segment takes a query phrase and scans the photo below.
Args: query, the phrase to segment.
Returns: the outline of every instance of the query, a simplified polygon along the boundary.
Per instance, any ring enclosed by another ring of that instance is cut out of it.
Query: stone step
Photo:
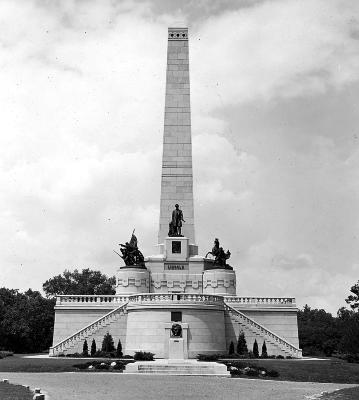
[[[195,360],[171,361],[173,360],[156,360],[152,362],[136,362],[127,365],[124,373],[156,374],[183,375],[212,375],[229,376],[230,374],[225,365],[223,364],[212,362],[199,362]]]

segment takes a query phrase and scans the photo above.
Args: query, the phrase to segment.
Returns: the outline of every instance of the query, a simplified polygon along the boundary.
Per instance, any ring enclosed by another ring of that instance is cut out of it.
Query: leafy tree
[[[102,346],[101,350],[108,353],[116,351],[115,350],[114,342],[112,336],[109,332],[108,332],[107,332],[103,339]]]
[[[119,358],[123,356],[122,350],[122,346],[120,338],[118,341],[116,352],[116,357],[120,357]]]
[[[43,289],[47,297],[54,296],[58,294],[91,295],[110,295],[115,294],[115,289],[114,289],[116,281],[115,277],[108,277],[100,272],[88,269],[84,269],[80,272],[76,269],[72,272],[66,269],[62,275],[58,275],[46,281],[43,285]]]
[[[87,356],[89,355],[88,350],[88,344],[86,338],[83,344],[83,349],[82,354],[83,356]]]
[[[263,358],[268,358],[268,356],[266,344],[264,340],[262,347],[261,356]]]
[[[230,355],[234,354],[234,344],[232,340],[230,343],[228,354]]]
[[[91,353],[91,356],[94,356],[97,350],[96,345],[95,339],[92,340],[90,355]]]
[[[354,355],[359,355],[359,313],[353,313],[347,317],[343,326],[343,335],[340,341],[339,346],[339,350],[343,353]]]
[[[256,340],[256,338],[253,345],[253,354],[255,358],[259,358],[259,353],[258,344]]]
[[[303,309],[298,312],[298,323],[299,343],[304,355],[315,355],[319,356],[322,355],[331,356],[333,352],[337,350],[342,334],[341,327],[339,321],[329,313],[326,312],[322,309],[312,309],[306,304]]]
[[[54,311],[55,299],[45,299],[39,292],[29,289],[24,294],[14,289],[0,288],[0,349],[9,350],[20,353],[33,352],[40,352],[48,348],[52,343],[54,316]]]
[[[239,335],[237,344],[236,353],[240,355],[244,355],[248,354],[248,350],[246,341],[245,337],[244,332],[240,332]]]
[[[349,304],[352,309],[355,310],[359,311],[359,279],[358,282],[354,285],[352,286],[350,290],[352,294],[347,297],[347,299],[345,299],[346,303]]]

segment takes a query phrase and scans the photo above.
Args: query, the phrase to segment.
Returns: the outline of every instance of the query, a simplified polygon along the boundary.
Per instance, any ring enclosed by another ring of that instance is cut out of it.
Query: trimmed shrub
[[[123,356],[122,350],[122,346],[120,338],[117,345],[116,353],[116,357],[120,358],[121,357]]]
[[[261,357],[264,358],[268,358],[268,356],[266,344],[264,340],[262,347]]]
[[[240,332],[238,339],[237,345],[236,352],[238,355],[246,355],[248,354],[248,350],[246,341],[245,337],[244,332]]]
[[[259,353],[258,344],[256,340],[256,338],[253,345],[253,354],[254,358],[259,358]]]
[[[137,351],[134,356],[134,360],[139,361],[153,361],[154,359],[154,353],[141,351]]]
[[[91,349],[91,353],[90,351],[91,356],[94,356],[96,352],[97,348],[96,350],[96,344],[95,339],[92,340]]]
[[[203,354],[198,354],[197,356],[197,360],[200,361],[217,361],[220,357],[220,355],[218,354],[213,354],[209,355]]]
[[[229,347],[228,353],[229,355],[233,355],[234,353],[234,345],[233,341],[231,341]]]
[[[14,353],[10,351],[0,351],[0,359],[2,359],[8,357],[13,356]]]
[[[77,358],[81,358],[82,356],[83,355],[77,352],[76,353],[72,353],[66,354],[66,357]]]
[[[275,370],[271,370],[267,372],[267,375],[270,377],[277,377],[279,376],[279,372]]]
[[[277,354],[276,359],[284,359],[284,356],[280,355],[278,355]]]
[[[108,331],[103,338],[101,350],[104,352],[108,353],[115,352],[115,348],[114,343],[112,336]]]
[[[83,344],[83,348],[82,355],[86,357],[89,356],[88,349],[88,344],[86,338]]]

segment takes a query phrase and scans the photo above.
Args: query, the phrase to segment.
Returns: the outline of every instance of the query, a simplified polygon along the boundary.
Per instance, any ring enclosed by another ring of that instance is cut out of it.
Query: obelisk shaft
[[[160,222],[158,242],[163,244],[165,236],[168,236],[169,224],[176,202],[182,210],[185,222],[182,228],[182,235],[188,237],[190,243],[195,244],[194,221],[193,191],[192,154],[191,131],[190,96],[188,38],[188,28],[168,28],[168,35],[167,65],[166,82],[165,108],[163,146],[160,215]]]

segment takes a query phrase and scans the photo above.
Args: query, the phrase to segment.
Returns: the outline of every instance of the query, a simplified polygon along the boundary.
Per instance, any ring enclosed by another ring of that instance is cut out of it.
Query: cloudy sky
[[[134,226],[144,255],[154,254],[158,228],[167,36],[167,26],[187,25],[190,32],[190,59],[196,236],[201,255],[210,250],[214,236],[232,252],[231,263],[237,271],[238,294],[244,296],[294,296],[299,306],[306,304],[336,313],[359,276],[359,1],[340,0],[106,1],[24,1],[0,0],[0,242],[0,286],[24,290],[29,287],[40,290],[45,280],[67,269],[91,267],[113,276],[121,261],[113,252],[119,242],[127,241]]]

